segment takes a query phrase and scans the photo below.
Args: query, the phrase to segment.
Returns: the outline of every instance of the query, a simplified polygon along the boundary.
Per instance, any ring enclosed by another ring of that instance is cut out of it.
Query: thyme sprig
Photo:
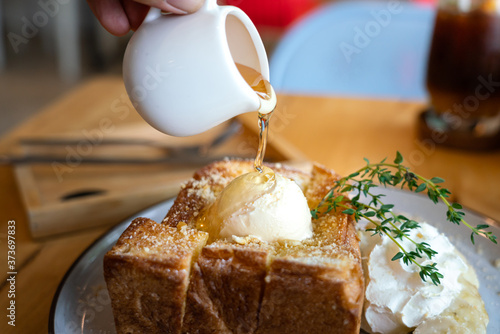
[[[385,159],[378,163],[371,163],[365,157],[366,165],[353,173],[336,181],[334,185],[325,196],[316,208],[310,211],[314,219],[333,210],[341,209],[343,213],[352,215],[357,223],[361,218],[369,221],[375,227],[366,229],[374,233],[371,235],[386,235],[397,245],[400,251],[393,256],[392,261],[402,259],[407,266],[413,263],[419,268],[419,274],[424,283],[428,278],[436,285],[440,284],[440,278],[444,277],[439,271],[435,262],[424,266],[416,260],[425,256],[431,260],[437,253],[425,242],[417,242],[410,238],[410,231],[420,227],[419,223],[401,214],[396,214],[392,211],[394,205],[384,203],[381,198],[385,195],[372,193],[372,189],[380,185],[385,187],[390,186],[405,188],[417,193],[426,191],[430,200],[436,204],[441,200],[447,206],[446,219],[455,224],[463,224],[471,229],[471,241],[474,245],[474,235],[482,235],[497,244],[496,236],[490,231],[485,231],[490,225],[482,224],[473,227],[464,220],[464,213],[460,204],[448,202],[450,191],[440,185],[444,180],[438,177],[428,179],[413,172],[407,167],[403,165],[403,157],[398,151],[393,163],[388,163]],[[404,239],[408,240],[415,246],[415,250],[406,250],[400,241]],[[370,200],[367,204],[360,202],[362,195]],[[353,194],[352,198],[342,195],[349,192]]]

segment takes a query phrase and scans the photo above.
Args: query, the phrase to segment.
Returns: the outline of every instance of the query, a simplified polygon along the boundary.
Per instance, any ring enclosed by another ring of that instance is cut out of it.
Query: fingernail
[[[185,13],[192,13],[200,9],[204,2],[204,0],[166,0],[166,3],[176,9]]]
[[[158,7],[162,7],[160,9],[165,12],[177,14],[188,14],[188,12],[179,8],[176,7],[166,2],[164,2]]]

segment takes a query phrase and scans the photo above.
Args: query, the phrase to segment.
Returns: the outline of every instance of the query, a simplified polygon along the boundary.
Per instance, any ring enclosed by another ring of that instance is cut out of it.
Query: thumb
[[[203,4],[205,0],[135,0],[135,1],[149,6],[158,8],[164,11],[171,12],[175,14],[185,14],[192,13],[198,10]]]

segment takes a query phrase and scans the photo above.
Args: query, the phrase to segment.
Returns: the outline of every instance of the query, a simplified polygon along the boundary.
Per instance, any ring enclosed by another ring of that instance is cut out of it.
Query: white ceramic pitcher
[[[238,71],[235,62],[251,67],[261,73],[264,79],[269,80],[269,66],[264,46],[254,25],[244,12],[234,6],[218,6],[215,0],[206,0],[202,8],[195,13],[187,15],[162,14],[160,10],[152,7],[145,20],[132,37],[125,52],[123,64],[123,76],[127,92],[135,108],[148,123],[160,131],[175,136],[187,136],[203,132],[237,115],[259,109],[260,100]]]

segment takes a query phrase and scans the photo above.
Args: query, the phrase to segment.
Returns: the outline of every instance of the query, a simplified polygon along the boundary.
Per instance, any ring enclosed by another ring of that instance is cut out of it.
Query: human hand
[[[124,35],[131,30],[136,30],[144,19],[150,7],[155,7],[167,12],[178,14],[187,14],[197,11],[203,4],[205,0],[87,0],[89,6],[104,28],[113,35],[120,36]]]

